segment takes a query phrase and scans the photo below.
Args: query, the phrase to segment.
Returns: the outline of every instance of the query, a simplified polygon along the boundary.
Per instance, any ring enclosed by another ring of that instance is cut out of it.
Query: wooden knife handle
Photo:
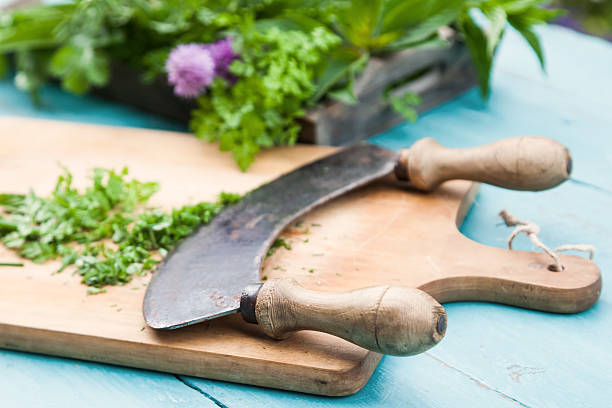
[[[424,292],[414,288],[385,286],[371,287],[343,293],[327,293],[308,290],[302,287],[294,280],[279,279],[266,282],[257,290],[260,285],[248,287],[242,297],[241,312],[247,321],[257,322],[266,334],[274,338],[286,338],[292,331],[309,330],[324,332],[340,337],[369,350],[384,354],[407,356],[420,353],[432,347],[443,338],[446,328],[446,314],[444,308],[434,299]]]
[[[569,178],[571,171],[571,159],[568,149],[560,143],[548,138],[540,137],[516,137],[503,140],[479,147],[464,149],[452,149],[441,146],[431,138],[421,139],[408,149],[400,150],[400,158],[395,169],[396,176],[401,180],[409,180],[418,189],[428,191],[435,189],[438,185],[447,180],[460,179],[476,181],[511,189],[537,191],[552,188]]]

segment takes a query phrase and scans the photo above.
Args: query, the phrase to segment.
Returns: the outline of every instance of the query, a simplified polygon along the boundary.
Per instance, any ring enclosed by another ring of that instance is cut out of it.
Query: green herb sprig
[[[72,176],[67,170],[59,177],[53,192],[50,197],[41,197],[32,192],[25,195],[9,194],[0,194],[0,206],[8,216],[0,218],[0,236],[3,244],[17,252],[22,257],[39,263],[52,259],[62,259],[59,272],[74,264],[84,284],[99,289],[107,285],[126,284],[134,277],[152,269],[158,262],[159,258],[164,256],[199,226],[208,222],[225,207],[241,199],[237,194],[221,193],[217,201],[187,205],[169,212],[144,208],[147,201],[159,188],[158,183],[127,180],[128,171],[124,168],[119,174],[113,170],[95,169],[93,173],[92,185],[81,193],[72,186]],[[88,293],[101,293],[93,288]]]

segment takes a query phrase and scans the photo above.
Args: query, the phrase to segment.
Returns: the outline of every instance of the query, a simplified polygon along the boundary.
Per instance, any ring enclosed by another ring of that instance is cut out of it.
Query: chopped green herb
[[[339,277],[343,275],[340,273],[336,273],[336,276],[340,276]]]
[[[309,242],[309,239],[307,238],[302,242],[307,243]]]
[[[309,268],[308,273],[314,273],[314,269],[310,269]]]
[[[267,252],[266,257],[267,258],[271,256],[278,248],[283,247],[288,250],[291,250],[291,243],[286,241],[284,238],[280,237],[275,240]]]
[[[295,226],[298,228],[302,227],[303,225],[303,221],[299,220],[301,221],[296,222]]]
[[[267,276],[263,276],[262,279],[262,281],[265,281],[269,278]]]
[[[158,262],[158,258],[174,248],[184,238],[191,234],[199,225],[207,223],[225,207],[241,199],[239,194],[221,193],[216,202],[204,202],[175,209],[169,213],[156,209],[143,209],[147,201],[159,188],[158,183],[127,180],[128,171],[125,167],[121,172],[94,168],[91,186],[83,192],[77,191],[72,185],[72,176],[67,170],[60,176],[51,197],[40,197],[31,192],[25,195],[7,194],[0,195],[0,206],[9,216],[0,218],[0,237],[3,244],[17,252],[22,257],[39,263],[52,259],[61,259],[60,272],[70,265],[76,265],[78,274],[82,275],[82,282],[89,286],[88,293],[93,294],[99,293],[104,285],[122,285],[131,281],[135,275],[141,275],[152,269]],[[112,246],[106,243],[109,239],[113,242]]]
[[[106,290],[105,288],[89,287],[87,289],[87,294],[92,295],[98,294],[106,292]]]
[[[322,224],[315,223],[311,223],[311,226],[314,227],[320,227],[321,225]]]
[[[145,330],[145,329],[144,325],[143,328],[142,326],[140,330],[141,332]]]
[[[0,266],[13,267],[23,267],[24,263],[5,262],[0,262]]]

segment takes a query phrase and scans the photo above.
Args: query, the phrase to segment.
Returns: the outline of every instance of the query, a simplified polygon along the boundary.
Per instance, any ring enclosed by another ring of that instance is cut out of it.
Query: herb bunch
[[[312,95],[315,87],[313,81],[317,67],[321,65],[324,54],[340,43],[340,38],[320,26],[309,32],[296,30],[282,31],[276,27],[271,27],[259,32],[252,22],[244,22],[236,48],[241,58],[230,65],[229,71],[236,78],[229,80],[218,77],[208,92],[198,99],[199,109],[194,111],[191,126],[197,137],[212,141],[219,141],[220,151],[231,151],[236,162],[243,171],[247,169],[260,149],[277,145],[291,145],[295,143],[300,128],[295,120],[304,115],[304,101]]]
[[[170,83],[180,83],[180,78],[166,71],[168,56],[176,47],[196,44],[209,47],[216,42],[231,39],[236,59],[227,68],[229,75],[220,76],[211,82],[211,71],[200,77],[201,86],[178,93],[198,97],[198,107],[192,114],[191,128],[200,138],[218,142],[221,150],[231,152],[241,169],[246,170],[262,148],[294,143],[300,127],[297,121],[309,107],[326,98],[334,98],[350,105],[358,102],[354,90],[355,77],[367,66],[370,57],[415,47],[445,46],[438,33],[441,27],[451,25],[461,33],[470,51],[478,76],[482,97],[488,97],[493,60],[506,28],[510,25],[522,35],[544,65],[542,48],[533,27],[547,22],[559,15],[559,11],[540,7],[546,0],[319,0],[161,0],[153,2],[142,0],[76,0],[68,4],[42,5],[2,12],[0,16],[0,71],[8,67],[6,56],[12,54],[16,71],[15,82],[20,89],[30,92],[36,100],[40,87],[50,79],[59,80],[64,89],[77,94],[105,85],[111,80],[112,63],[127,65],[143,72],[143,82],[169,75]],[[420,101],[418,95],[388,96],[389,104],[409,119],[416,119],[414,107]]]
[[[241,199],[237,194],[221,193],[216,202],[204,202],[175,209],[168,213],[157,209],[145,209],[146,202],[158,189],[158,183],[127,180],[127,168],[118,173],[111,170],[95,169],[91,186],[80,194],[72,185],[72,175],[67,171],[59,177],[53,192],[50,197],[41,197],[32,192],[26,195],[0,194],[0,206],[7,215],[0,218],[0,236],[3,244],[17,252],[22,257],[39,263],[52,259],[62,259],[58,273],[71,265],[76,265],[76,272],[82,276],[82,282],[89,286],[89,293],[97,293],[106,285],[126,284],[134,277],[152,269],[159,260],[199,226],[207,223],[225,207]]]

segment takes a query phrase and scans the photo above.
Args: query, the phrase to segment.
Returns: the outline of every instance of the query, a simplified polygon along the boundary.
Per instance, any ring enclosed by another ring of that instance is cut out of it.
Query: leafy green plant
[[[508,24],[518,30],[535,52],[544,68],[544,56],[533,26],[545,23],[558,15],[559,11],[541,8],[542,0],[309,0],[163,0],[151,2],[144,0],[77,0],[71,3],[58,5],[42,5],[2,12],[0,16],[0,73],[6,70],[6,54],[14,56],[16,85],[38,100],[38,90],[50,79],[58,80],[66,91],[80,94],[109,83],[112,63],[126,64],[143,72],[143,82],[166,76],[165,63],[171,50],[181,44],[196,43],[205,45],[231,36],[239,58],[230,66],[232,78],[218,78],[198,99],[198,109],[193,112],[191,126],[197,136],[210,141],[218,141],[221,150],[230,152],[242,170],[247,169],[262,148],[294,143],[300,128],[297,121],[308,107],[329,97],[352,105],[359,101],[354,89],[356,79],[372,57],[410,48],[445,45],[437,33],[441,27],[451,25],[460,31],[469,49],[476,68],[483,98],[489,95],[489,80],[495,54]],[[412,121],[416,118],[417,94],[391,95],[388,100],[392,107]]]
[[[539,0],[487,0],[483,1],[468,2],[467,6],[457,19],[457,26],[463,34],[470,51],[477,72],[481,93],[484,98],[488,97],[490,90],[490,78],[494,57],[508,23],[514,27],[523,37],[538,57],[541,67],[545,70],[545,61],[540,42],[533,29],[534,26],[544,24],[563,13],[563,11],[546,9],[537,6],[543,2]],[[489,25],[487,30],[477,23],[473,16],[475,10],[480,10],[488,21]]]
[[[441,0],[430,1],[425,4],[419,1],[379,0],[356,0],[348,3],[347,7],[340,7],[336,12],[336,17],[326,25],[343,39],[343,44],[331,54],[326,68],[318,79],[316,89],[309,102],[315,102],[326,96],[351,104],[357,102],[353,89],[355,77],[366,65],[371,56],[400,50],[428,45],[442,45],[437,33],[439,28],[450,23],[459,15],[463,2],[458,0],[445,1]],[[413,119],[417,113],[406,104],[401,103],[401,98],[394,97],[391,103],[394,108],[408,118]],[[416,99],[416,95],[407,95],[406,98]]]
[[[50,78],[59,78],[64,89],[75,94],[85,93],[93,86],[104,86],[109,80],[108,72],[111,60],[120,61],[146,71],[149,78],[163,73],[163,61],[173,46],[184,42],[213,40],[217,32],[231,27],[237,20],[236,11],[244,6],[243,2],[224,0],[205,2],[194,0],[167,0],[152,2],[141,0],[79,0],[72,3],[55,5],[38,5],[2,12],[0,19],[0,53],[14,53],[17,57],[17,68],[16,82],[20,88],[31,93],[35,96],[42,85]]]

